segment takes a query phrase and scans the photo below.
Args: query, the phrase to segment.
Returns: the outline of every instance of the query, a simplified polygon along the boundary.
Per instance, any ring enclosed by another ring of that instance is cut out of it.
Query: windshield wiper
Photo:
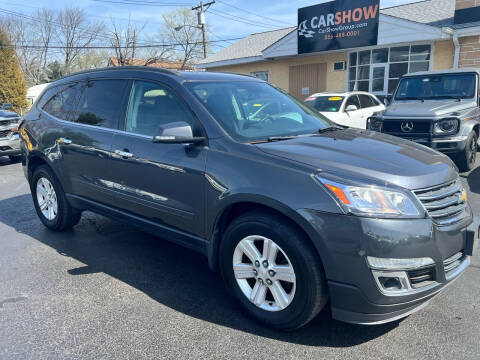
[[[318,131],[314,134],[322,134],[324,133],[337,131],[345,129],[347,127],[332,126],[331,127],[327,127],[322,129],[316,130]]]
[[[269,142],[272,142],[288,140],[297,138],[299,135],[295,136],[276,136],[270,137],[266,140]]]

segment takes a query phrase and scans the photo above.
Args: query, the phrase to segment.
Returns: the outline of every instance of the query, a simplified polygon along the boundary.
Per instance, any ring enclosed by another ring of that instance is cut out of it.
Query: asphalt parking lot
[[[480,359],[480,254],[476,255],[464,275],[433,300],[427,308],[401,321],[379,326],[357,326],[334,321],[327,310],[303,329],[291,333],[285,333],[263,328],[244,316],[233,300],[225,293],[219,275],[209,272],[205,257],[93,213],[85,213],[80,224],[70,232],[56,233],[46,230],[37,218],[20,164],[10,164],[8,158],[0,158],[0,359],[91,358],[112,359],[127,358],[232,359],[237,358],[268,359]],[[480,167],[468,174],[462,174],[475,214],[480,214]]]

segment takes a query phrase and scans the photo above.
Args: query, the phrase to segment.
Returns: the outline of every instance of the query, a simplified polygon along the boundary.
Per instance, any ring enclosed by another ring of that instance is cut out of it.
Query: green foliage
[[[15,54],[14,48],[10,46],[10,42],[7,35],[0,29],[0,103],[11,103],[13,106],[13,110],[19,113],[27,108],[28,104],[26,97],[27,89],[27,85]]]
[[[67,74],[65,67],[56,60],[47,65],[46,74],[49,82],[52,82],[62,77]]]

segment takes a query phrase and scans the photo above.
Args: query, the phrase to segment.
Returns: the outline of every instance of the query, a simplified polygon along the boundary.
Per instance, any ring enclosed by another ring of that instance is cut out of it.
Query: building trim
[[[259,62],[267,60],[262,56],[252,56],[254,57],[249,57],[233,59],[219,61],[206,63],[200,63],[196,65],[196,67],[202,69],[206,69],[214,67],[219,67],[233,65],[245,64],[248,63]]]

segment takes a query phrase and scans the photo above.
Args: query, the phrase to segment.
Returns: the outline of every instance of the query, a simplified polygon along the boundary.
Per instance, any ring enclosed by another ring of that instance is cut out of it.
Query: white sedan
[[[334,93],[317,93],[310,96],[304,102],[318,111],[330,120],[341,125],[365,129],[367,120],[373,113],[380,111],[385,110],[385,106],[375,95],[365,92],[354,91],[356,92]]]

